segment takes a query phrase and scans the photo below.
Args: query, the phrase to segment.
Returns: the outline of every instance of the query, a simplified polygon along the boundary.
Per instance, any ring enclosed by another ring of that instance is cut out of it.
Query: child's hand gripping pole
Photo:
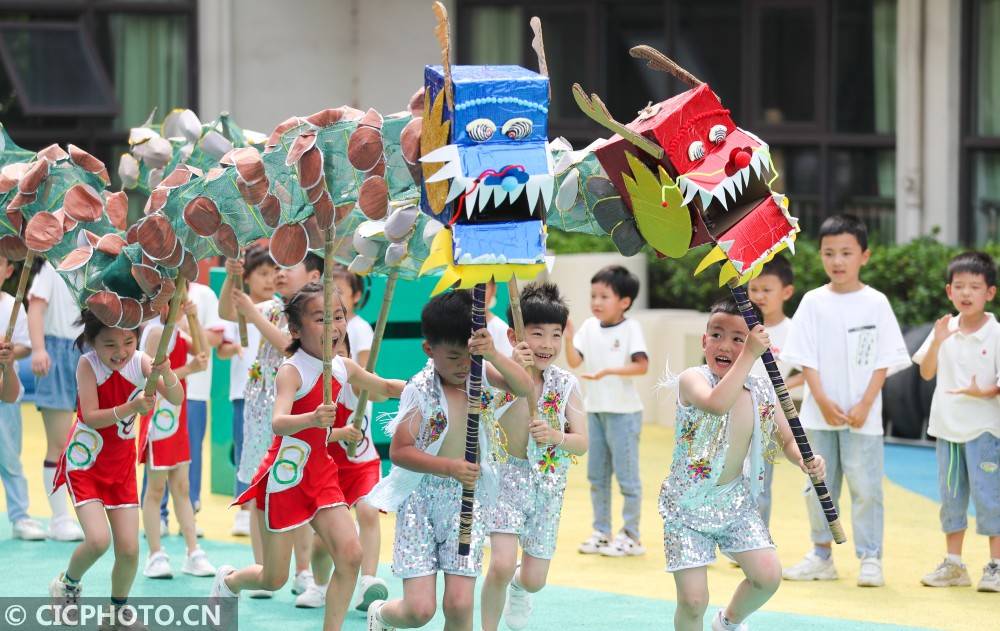
[[[245,348],[249,346],[247,323],[245,316],[237,310],[237,320],[240,343],[241,347]],[[239,288],[246,293],[247,289],[243,277],[232,276],[232,285]],[[241,249],[240,258],[242,259],[243,253]]]
[[[771,351],[767,349],[761,357],[804,462],[809,463],[814,457],[807,438],[799,420],[797,411],[792,401]],[[812,484],[827,520],[834,541],[839,544],[846,542],[846,536],[835,507],[823,479],[811,477]],[[731,282],[730,289],[748,328],[752,329],[759,324],[753,310],[745,287]]]
[[[375,328],[374,335],[365,368],[369,373],[374,373],[382,341],[384,336],[389,313],[398,277],[398,270],[394,267],[388,277],[383,298]],[[370,392],[366,389],[360,392],[352,421],[354,427],[361,431],[363,424]],[[352,458],[356,456],[357,443],[347,442],[347,455]]]
[[[153,366],[159,366],[166,360],[171,339],[172,339],[176,320],[186,293],[186,279],[181,275],[177,275],[175,290],[170,300],[168,313],[153,362]],[[153,396],[156,392],[156,386],[161,373],[155,369],[147,380],[144,390],[144,395]]]
[[[466,438],[465,461],[472,464],[479,463],[479,426],[483,373],[483,359],[481,355],[472,355],[469,375],[468,392],[468,411],[466,427]],[[473,510],[475,494],[475,485],[463,487],[460,518],[458,554],[466,557],[470,554],[473,522]],[[472,332],[485,328],[485,284],[476,284],[473,290],[472,319]]]
[[[524,325],[520,299],[520,293],[516,278],[513,274],[507,283],[512,319],[511,324],[515,331],[515,341],[519,343],[524,341]]]
[[[196,356],[206,351],[207,345],[204,335],[204,332],[201,326],[196,313],[185,312],[188,324],[189,333],[192,345],[192,354]],[[184,302],[188,301],[189,295],[188,287],[186,284],[184,294]]]
[[[21,305],[23,302],[28,280],[35,256],[35,252],[29,249],[21,270],[18,285],[14,302],[12,307],[7,329],[5,333],[4,341],[12,343],[12,340]],[[0,366],[0,372],[6,368],[6,364]]]

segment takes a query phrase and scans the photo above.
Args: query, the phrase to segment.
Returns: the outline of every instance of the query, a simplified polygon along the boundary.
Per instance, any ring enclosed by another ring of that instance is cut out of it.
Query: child
[[[622,266],[612,265],[599,270],[591,280],[591,317],[584,321],[575,335],[571,323],[567,327],[565,338],[567,361],[570,367],[576,368],[583,364],[584,404],[588,414],[589,457],[588,470],[594,519],[592,536],[579,546],[579,553],[612,556],[641,555],[645,552],[640,539],[641,484],[639,476],[639,454],[638,445],[642,421],[642,404],[631,377],[645,374],[649,368],[645,341],[639,323],[625,316],[638,294],[640,285],[637,277]],[[623,514],[624,524],[620,533],[611,542],[611,477],[613,471],[624,499]]]
[[[586,418],[577,380],[571,373],[552,364],[561,352],[563,331],[568,318],[568,310],[556,286],[548,283],[525,286],[520,298],[525,338],[519,349],[525,346],[531,351],[530,373],[539,396],[533,399],[517,399],[496,414],[506,437],[506,460],[495,464],[500,483],[497,501],[488,516],[491,542],[491,559],[482,590],[482,624],[485,631],[497,631],[501,610],[507,627],[515,631],[526,627],[532,609],[530,595],[544,586],[555,547],[569,464],[573,456],[583,455],[587,448]],[[524,551],[518,566],[517,550],[519,540]],[[509,599],[503,607],[509,584]],[[508,334],[513,345],[514,339],[511,329]]]
[[[230,399],[232,407],[233,463],[236,468],[240,465],[243,443],[244,415],[244,394],[251,367],[256,360],[261,343],[260,330],[247,322],[248,347],[242,348],[237,323],[226,321],[219,325],[224,340],[218,348],[219,359],[230,359]],[[244,253],[242,277],[252,303],[258,306],[274,298],[276,265],[271,258],[266,248],[256,244],[247,248]],[[234,536],[251,536],[250,508],[244,504],[236,515],[231,532]],[[249,485],[237,476],[234,485],[234,499],[243,493]],[[260,549],[260,542],[259,537],[250,539],[258,556]]]
[[[778,362],[779,369],[785,381],[786,387],[795,399],[801,400],[801,385],[805,382],[801,372],[789,377],[793,367],[779,359],[781,351],[785,344],[792,322],[784,313],[784,305],[794,295],[794,273],[788,260],[781,255],[777,256],[765,264],[759,276],[748,283],[749,297],[763,314],[763,324],[766,328],[772,344],[771,351]],[[758,498],[758,506],[765,524],[769,526],[771,509],[771,489],[773,474],[773,464],[766,460],[764,486]],[[754,364],[751,374],[769,381],[763,362],[759,361]]]
[[[852,525],[856,554],[861,559],[858,586],[880,586],[884,584],[881,560],[883,545],[883,504],[882,481],[884,464],[881,389],[888,372],[911,363],[900,329],[886,295],[862,283],[858,275],[870,256],[866,226],[855,217],[844,215],[827,218],[820,227],[820,256],[830,283],[804,294],[781,358],[789,364],[801,366],[809,390],[803,402],[800,419],[814,453],[824,456],[830,471],[826,483],[835,504],[839,499],[842,476],[846,477],[852,500]],[[785,570],[785,580],[834,580],[838,576],[831,557],[832,536],[811,483],[806,486],[806,498],[814,547],[800,563]]]
[[[284,314],[285,302],[308,283],[320,281],[323,271],[323,259],[309,252],[302,262],[290,268],[278,268],[275,278],[275,289],[280,297],[257,305],[240,288],[233,285],[232,278],[243,277],[244,271],[241,262],[232,260],[227,261],[227,275],[221,291],[219,311],[221,318],[235,322],[239,313],[261,333],[261,340],[255,362],[251,365],[244,395],[245,400],[242,449],[237,475],[239,481],[250,484],[274,438],[271,421],[275,395],[275,378],[278,369],[285,359],[285,350],[292,344]],[[296,573],[292,588],[294,595],[305,591],[312,580],[309,564],[311,553],[312,532],[306,526],[297,535],[295,549]],[[252,590],[248,595],[252,598],[270,598],[271,594],[266,591]],[[253,532],[259,519],[251,517],[251,541],[259,540],[260,534]],[[259,564],[264,558],[254,557]],[[251,502],[251,512],[257,509]],[[254,549],[261,549],[258,543]]]
[[[395,468],[369,495],[368,501],[379,509],[397,512],[392,566],[394,574],[403,580],[403,599],[373,602],[368,611],[368,630],[377,631],[425,626],[435,614],[437,573],[444,572],[443,607],[447,629],[471,631],[475,582],[480,570],[485,529],[483,503],[492,504],[497,480],[489,465],[493,426],[489,405],[482,405],[479,437],[483,479],[477,484],[481,466],[464,461],[468,404],[466,389],[470,377],[471,353],[484,358],[484,401],[500,395],[491,385],[521,397],[533,394],[532,379],[514,360],[497,352],[485,327],[468,336],[472,321],[472,299],[467,291],[454,291],[435,296],[424,307],[421,317],[424,350],[431,361],[405,386],[397,418],[389,428],[393,435],[389,453]],[[461,494],[464,485],[476,487],[470,555],[458,556]]]
[[[769,382],[749,374],[754,363],[771,344],[763,325],[749,331],[732,297],[713,304],[702,344],[706,364],[685,370],[679,377],[675,446],[670,472],[660,489],[659,508],[663,520],[667,571],[674,574],[677,594],[675,630],[701,630],[709,597],[707,566],[714,562],[716,546],[740,565],[746,577],[737,588],[728,606],[713,618],[712,631],[746,630],[745,619],[769,600],[780,584],[780,566],[769,531],[757,509],[755,498],[762,487],[764,464],[780,448],[789,460],[808,473],[823,476],[823,460],[818,457],[806,467]]]
[[[173,578],[168,556],[161,546],[160,518],[161,502],[169,484],[177,518],[188,549],[182,572],[195,576],[212,576],[215,572],[204,551],[198,546],[194,511],[189,492],[189,467],[192,459],[188,433],[188,413],[183,401],[179,407],[158,397],[153,411],[140,419],[139,442],[139,463],[146,465],[146,487],[142,503],[142,519],[149,549],[149,555],[143,573],[147,578]],[[168,360],[186,395],[188,376],[204,369],[208,362],[206,354],[193,355],[189,336],[175,327],[169,348]],[[161,321],[146,326],[139,344],[150,357],[156,354],[164,328],[162,322],[166,314],[165,308],[160,315]],[[183,306],[188,313],[196,311],[197,306],[190,302]]]
[[[76,323],[80,316],[80,311],[72,294],[51,265],[41,256],[36,260],[35,275],[28,293],[27,319],[32,351],[31,366],[36,379],[34,395],[35,404],[42,416],[47,444],[43,467],[44,488],[53,489],[58,460],[68,437],[77,401],[76,373],[81,354],[73,343],[83,331]],[[52,514],[47,533],[48,538],[59,541],[78,541],[83,539],[83,531],[70,514],[67,491],[64,487],[47,496]]]
[[[135,416],[149,412],[155,404],[155,395],[146,395],[142,392],[148,378],[156,379],[156,391],[177,407],[183,402],[183,387],[167,361],[154,366],[150,357],[138,349],[138,331],[106,326],[86,309],[79,320],[84,329],[76,344],[81,353],[85,343],[92,349],[81,357],[77,371],[78,393],[78,412],[64,451],[60,458],[53,491],[66,484],[84,532],[84,540],[74,550],[67,569],[50,583],[50,596],[66,602],[79,600],[83,575],[107,550],[110,544],[114,544],[115,560],[111,576],[111,600],[117,606],[125,605],[138,565],[138,498],[136,480]]]
[[[296,529],[308,523],[318,533],[333,556],[335,569],[328,588],[324,627],[328,631],[340,629],[356,582],[361,559],[361,547],[338,481],[337,465],[326,449],[327,443],[336,440],[361,441],[362,433],[352,426],[333,428],[337,415],[337,404],[324,405],[323,327],[324,315],[323,287],[318,283],[309,283],[296,293],[286,305],[285,314],[293,341],[287,350],[293,355],[278,370],[273,417],[275,438],[249,488],[236,503],[255,502],[264,545],[264,562],[237,571],[231,565],[219,568],[212,592],[213,597],[236,597],[242,589],[278,590],[286,581]],[[335,357],[333,361],[332,392],[335,401],[341,389],[353,385],[369,389],[376,398],[398,397],[405,385],[399,380],[386,380],[367,372],[350,359]],[[345,310],[338,296],[333,306],[334,344],[346,334]]]
[[[18,401],[20,386],[15,367],[10,373],[9,380],[18,384],[14,391],[14,398],[9,400],[0,398],[0,473],[6,497],[7,515],[11,523],[12,538],[24,540],[45,540],[46,532],[40,524],[30,517],[28,488],[21,461],[22,435],[22,424],[21,407]],[[19,305],[17,319],[9,348],[14,360],[27,356],[30,351],[30,342],[23,307]],[[5,292],[0,292],[0,331],[6,331],[15,302],[14,297]],[[9,278],[14,270],[8,259],[0,255],[0,283]]]
[[[947,556],[937,569],[922,578],[922,584],[933,587],[970,586],[971,580],[961,557],[970,494],[976,509],[977,533],[989,536],[990,557],[978,586],[980,592],[1000,592],[1000,475],[996,472],[1000,455],[1000,402],[997,382],[1000,375],[1000,325],[993,314],[985,311],[987,304],[996,296],[997,270],[993,259],[982,252],[967,252],[954,257],[948,265],[946,291],[959,316],[946,315],[936,321],[934,329],[914,356],[913,361],[919,364],[921,376],[927,380],[937,378],[931,409],[928,433],[937,438],[938,477],[942,505],[940,517],[946,540]]]

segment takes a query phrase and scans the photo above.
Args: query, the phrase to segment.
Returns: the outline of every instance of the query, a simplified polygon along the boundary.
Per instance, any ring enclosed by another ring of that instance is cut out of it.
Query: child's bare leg
[[[176,516],[189,554],[198,547],[196,526],[194,512],[189,495],[190,489],[188,464],[184,464],[169,471],[167,479]]]
[[[442,606],[445,618],[445,624],[444,631],[472,631],[473,625],[473,605],[476,577],[449,574],[445,574],[445,588]]]
[[[312,525],[330,551],[334,564],[334,570],[327,589],[323,631],[339,631],[343,623],[357,580],[362,557],[362,548],[354,527],[353,519],[348,509],[344,505],[320,510],[312,520]]]
[[[301,572],[309,570],[312,553],[313,530],[307,523],[294,530],[295,535],[294,540],[295,570],[296,575]]]
[[[388,601],[380,608],[378,613],[379,617],[386,625],[397,628],[418,628],[428,624],[435,614],[436,604],[436,574],[432,575],[403,579],[403,598]]]
[[[284,585],[288,578],[289,563],[291,559],[294,536],[294,532],[272,532],[266,529],[263,511],[255,510],[262,541],[262,563],[249,566],[236,571],[228,575],[225,580],[226,586],[235,594],[246,589],[258,589],[270,591],[276,591]]]
[[[318,585],[326,585],[329,581],[333,566],[332,559],[326,545],[318,533],[314,537],[312,551],[312,557],[311,564],[315,583]]]
[[[124,599],[128,597],[137,570],[139,549],[138,540],[139,514],[137,508],[120,508],[107,511],[113,538],[115,559],[112,571],[111,582],[111,598]],[[159,512],[159,500],[154,505]]]
[[[481,615],[483,630],[488,631],[496,631],[504,608],[507,588],[515,574],[517,560],[518,540],[516,535],[505,533],[491,533],[490,538],[491,545],[490,564],[485,577],[481,592]]]
[[[160,522],[161,524],[160,508],[167,483],[168,471],[156,471],[147,465],[145,474],[147,483],[146,490],[142,502],[142,523],[146,535],[150,556],[161,549]]]
[[[774,548],[767,548],[732,554],[743,571],[746,577],[738,586],[729,604],[724,611],[724,615],[731,623],[741,623],[751,614],[765,604],[777,590],[781,580],[781,566]]]
[[[84,573],[110,548],[111,538],[111,532],[103,505],[98,502],[92,502],[76,507],[77,518],[84,532],[84,539],[74,548],[66,573],[74,581],[82,580]]]
[[[702,631],[704,615],[708,605],[709,597],[707,578],[707,568],[705,566],[681,570],[673,572],[677,596],[677,604],[674,617],[674,626],[677,631]]]
[[[375,576],[377,572],[381,539],[380,526],[380,517],[377,509],[362,500],[356,504],[355,510],[359,527],[359,534],[362,551],[361,575]]]
[[[948,554],[952,554],[957,556],[961,556],[964,541],[965,529],[953,532],[946,533],[946,546]]]
[[[1000,536],[989,536],[989,542],[990,554],[992,559],[1000,559]]]
[[[516,585],[522,589],[530,593],[535,593],[541,590],[545,586],[550,563],[550,559],[542,559],[525,553],[522,556],[521,566],[517,571],[515,575]]]
[[[247,504],[250,508],[250,533],[252,552],[255,563],[259,564],[263,564],[263,545],[261,532],[262,522],[258,516],[262,514],[256,506],[255,502],[252,501]]]

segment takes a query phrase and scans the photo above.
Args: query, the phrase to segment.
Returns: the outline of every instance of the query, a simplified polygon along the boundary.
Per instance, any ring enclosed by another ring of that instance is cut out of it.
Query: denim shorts
[[[36,378],[34,399],[36,407],[40,409],[50,409],[72,411],[76,409],[77,397],[76,373],[81,354],[74,345],[74,340],[46,335],[45,340],[45,346],[51,360],[50,370],[46,376]]]
[[[937,440],[936,450],[939,470],[939,483],[941,498],[940,518],[943,531],[949,533],[964,530],[967,526],[967,514],[970,497],[976,512],[977,534],[1000,537],[1000,438],[986,432],[976,438],[964,443],[954,443],[941,439]]]

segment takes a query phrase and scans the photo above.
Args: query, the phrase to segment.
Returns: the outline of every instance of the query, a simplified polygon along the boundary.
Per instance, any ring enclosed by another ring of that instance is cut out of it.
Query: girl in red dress
[[[364,435],[352,426],[336,428],[338,405],[323,405],[323,287],[317,283],[308,283],[288,303],[285,312],[293,342],[288,351],[294,355],[279,368],[276,380],[277,391],[272,422],[275,438],[249,488],[236,500],[237,504],[255,501],[263,535],[264,561],[237,571],[231,566],[220,567],[212,591],[212,597],[234,597],[245,589],[278,590],[287,581],[295,528],[309,522],[332,554],[336,569],[328,587],[324,629],[330,631],[340,629],[356,582],[361,560],[361,546],[339,482],[337,464],[326,449],[329,441],[361,441]],[[379,398],[398,398],[405,384],[400,380],[387,380],[369,373],[349,358],[334,357],[332,364],[333,401],[337,400],[341,389],[350,386],[365,388]],[[345,309],[336,293],[333,308],[334,347],[346,333]]]
[[[85,309],[80,320],[84,330],[76,344],[82,351],[85,344],[91,348],[80,359],[77,370],[78,397],[77,416],[58,464],[53,491],[66,483],[85,537],[74,550],[67,569],[50,583],[50,595],[64,601],[75,601],[80,597],[82,575],[114,544],[115,558],[111,579],[111,601],[122,604],[128,596],[138,565],[138,498],[136,480],[135,424],[137,417],[152,410],[156,396],[144,396],[143,389],[150,375],[157,379],[157,392],[176,406],[183,401],[183,387],[167,361],[154,367],[150,357],[137,349],[139,338],[138,331],[107,326]]]
[[[160,524],[160,508],[165,489],[169,484],[170,494],[187,549],[187,555],[181,571],[192,576],[213,576],[216,570],[198,544],[194,511],[189,496],[189,466],[191,458],[187,425],[187,411],[186,400],[177,406],[159,396],[153,411],[142,417],[139,432],[139,463],[145,463],[147,487],[142,501],[142,519],[149,549],[149,555],[143,573],[148,578],[173,578],[168,554],[161,547]],[[186,377],[207,368],[207,356],[203,353],[194,356],[188,334],[175,327],[169,351],[170,366],[179,378],[186,397]],[[164,311],[159,322],[148,324],[143,334],[142,345],[147,354],[155,353],[162,335]],[[185,311],[197,310],[194,303],[186,302]]]

